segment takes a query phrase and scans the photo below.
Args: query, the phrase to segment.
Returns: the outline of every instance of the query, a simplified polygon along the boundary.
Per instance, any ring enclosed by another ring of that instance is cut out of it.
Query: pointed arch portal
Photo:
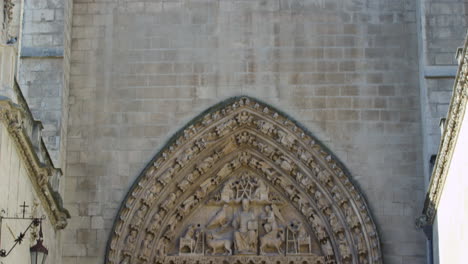
[[[125,199],[114,225],[106,253],[106,264],[166,264],[259,263],[304,264],[327,263],[382,263],[378,234],[365,200],[338,161],[306,131],[289,118],[269,106],[247,97],[230,99],[207,111],[174,137],[142,173]]]

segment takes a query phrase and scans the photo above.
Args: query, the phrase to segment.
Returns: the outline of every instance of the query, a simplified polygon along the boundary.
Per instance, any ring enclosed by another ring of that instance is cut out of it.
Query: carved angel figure
[[[171,193],[167,196],[169,197],[161,204],[161,208],[162,208],[166,211],[168,210],[170,206],[172,206],[175,201],[177,197],[175,193]]]
[[[275,128],[274,127],[271,123],[261,120],[256,122],[257,124],[258,129],[263,133],[269,135],[270,135],[274,132]]]
[[[317,204],[318,205],[320,209],[325,209],[329,207],[329,205],[327,201],[323,196],[321,192],[318,189],[315,193],[315,197]]]
[[[223,227],[227,225],[229,221],[228,221],[227,217],[227,213],[228,205],[226,204],[224,204],[222,208],[218,211],[212,219],[207,226],[208,228],[213,227],[219,226],[223,226]]]
[[[295,142],[295,138],[289,133],[285,132],[281,130],[279,130],[277,131],[278,137],[278,141],[284,146],[291,149]]]
[[[331,186],[332,184],[332,180],[330,175],[328,171],[324,170],[323,170],[319,172],[317,176],[319,181],[323,184],[326,185]]]
[[[338,234],[343,232],[343,228],[341,224],[338,219],[338,218],[335,213],[332,212],[330,215],[330,224],[333,230],[336,234]]]
[[[168,184],[172,177],[175,171],[176,170],[172,167],[171,167],[162,174],[158,179],[159,182],[164,186],[166,186]]]
[[[273,169],[269,164],[264,161],[259,161],[257,164],[256,168],[260,170],[268,177],[274,174],[274,170]]]
[[[340,254],[343,260],[350,259],[351,259],[351,252],[349,247],[347,244],[343,233],[340,233],[339,238],[339,248]]]
[[[182,182],[181,182],[176,186],[183,192],[185,192],[188,188],[193,182],[194,181],[193,174],[191,173],[187,175]]]
[[[156,199],[159,194],[160,190],[161,192],[162,186],[158,183],[154,183],[148,191],[147,190],[147,195],[145,201],[148,205],[151,205]]]
[[[158,212],[154,214],[151,220],[151,225],[149,226],[148,231],[153,232],[151,233],[156,234],[156,232],[160,227],[160,223],[161,225],[162,218],[160,214],[162,212]]]
[[[366,243],[364,237],[361,233],[358,233],[356,236],[357,242],[357,246],[359,255],[367,255]]]
[[[357,216],[352,208],[348,203],[344,203],[343,206],[345,210],[346,217],[346,221],[349,223],[352,228],[356,228],[360,226],[360,224]]]
[[[246,112],[245,111],[241,112],[238,116],[237,114],[236,120],[237,120],[239,124],[247,124],[252,122],[253,117],[249,114]]]
[[[268,199],[269,189],[267,185],[261,180],[258,181],[258,186],[255,191],[254,194],[254,199],[261,201],[267,201]]]
[[[220,195],[220,199],[222,202],[226,202],[226,203],[234,199],[235,193],[233,189],[232,182],[233,181],[231,181],[226,182],[226,183],[221,191]]]

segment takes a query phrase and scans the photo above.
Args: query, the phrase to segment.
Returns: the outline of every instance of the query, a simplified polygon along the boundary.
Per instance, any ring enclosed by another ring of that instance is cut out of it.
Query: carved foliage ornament
[[[248,97],[230,99],[195,121],[175,137],[168,146],[159,153],[141,175],[126,198],[117,218],[109,241],[106,258],[108,264],[183,263],[212,263],[218,259],[231,263],[243,263],[261,261],[274,261],[281,263],[382,263],[379,238],[365,201],[337,161],[311,136],[294,122],[270,107]]]

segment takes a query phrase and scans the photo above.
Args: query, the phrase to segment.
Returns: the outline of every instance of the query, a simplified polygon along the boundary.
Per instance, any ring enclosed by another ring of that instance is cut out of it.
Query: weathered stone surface
[[[75,181],[82,177],[98,179],[95,187],[87,191],[72,184],[68,185],[66,203],[73,207],[85,208],[90,204],[101,203],[105,231],[109,232],[118,207],[129,187],[150,158],[175,131],[202,111],[230,96],[247,94],[276,106],[299,121],[337,155],[348,168],[369,202],[377,224],[381,228],[383,245],[393,246],[410,240],[423,244],[422,235],[417,235],[412,221],[402,221],[418,213],[423,197],[422,159],[417,150],[421,148],[420,133],[417,47],[415,5],[391,5],[392,1],[384,1],[379,5],[372,1],[304,1],[269,2],[251,1],[191,1],[157,2],[149,9],[146,2],[98,2],[91,12],[88,1],[74,2],[77,8],[73,18],[72,72],[70,78],[70,102],[68,155],[76,157],[67,164],[68,180]],[[384,250],[385,263],[401,263],[407,255]],[[394,237],[395,230],[385,221],[390,217],[399,221],[399,236]],[[424,263],[424,248],[414,254],[414,263]],[[398,195],[402,191],[410,196],[403,201]],[[76,256],[78,262],[85,261],[84,257]]]

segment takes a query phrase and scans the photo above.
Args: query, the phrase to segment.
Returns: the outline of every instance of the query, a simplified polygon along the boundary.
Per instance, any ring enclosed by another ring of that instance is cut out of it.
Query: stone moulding
[[[57,230],[65,228],[67,224],[67,220],[70,216],[67,210],[63,208],[60,194],[52,188],[49,179],[62,172],[58,169],[54,168],[50,163],[48,164],[40,161],[29,135],[26,131],[25,124],[38,123],[27,117],[27,111],[20,106],[15,104],[9,100],[0,100],[0,120],[5,126],[14,143],[22,161],[26,169],[30,180],[38,196],[52,226]]]
[[[127,195],[116,218],[106,251],[106,264],[189,263],[187,258],[196,259],[201,263],[213,263],[221,256],[211,256],[205,251],[200,252],[201,256],[186,256],[174,250],[181,239],[185,224],[195,223],[195,214],[204,208],[217,205],[214,201],[225,200],[232,211],[239,207],[219,196],[220,190],[243,171],[256,175],[258,182],[265,182],[298,216],[318,242],[320,254],[312,254],[308,256],[286,255],[267,256],[257,252],[257,256],[248,256],[236,255],[223,257],[226,263],[268,262],[272,259],[279,262],[295,262],[302,258],[304,263],[382,263],[379,236],[364,197],[360,192],[337,159],[304,129],[293,120],[270,106],[248,97],[235,97],[207,110],[174,136],[143,171]],[[222,242],[226,249],[233,241]],[[185,235],[184,243],[190,242],[189,236]],[[276,241],[269,239],[270,244]]]
[[[167,256],[157,260],[156,264],[205,264],[222,263],[243,264],[254,263],[252,264],[262,263],[291,264],[301,264],[305,263],[310,264],[321,264],[325,263],[324,257],[312,256],[278,256],[280,257],[272,256],[232,256],[228,257],[224,256]]]
[[[467,87],[468,75],[468,56],[467,52],[468,44],[468,34],[465,40],[463,49],[458,56],[459,65],[454,84],[454,89],[445,123],[445,127],[439,147],[438,154],[434,165],[434,169],[432,174],[425,201],[422,216],[416,220],[417,227],[424,227],[432,224],[434,221],[450,165],[455,146],[464,117],[467,101],[468,91]]]

